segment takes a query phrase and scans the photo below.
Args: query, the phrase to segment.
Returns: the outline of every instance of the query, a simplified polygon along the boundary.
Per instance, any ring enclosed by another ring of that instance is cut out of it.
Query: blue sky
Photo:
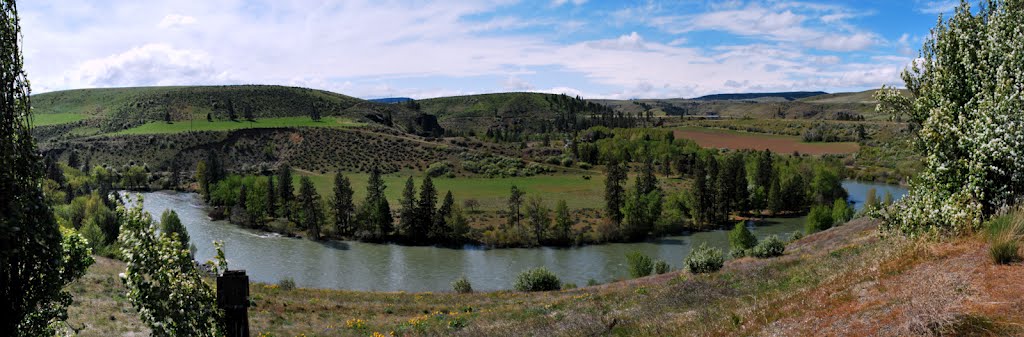
[[[262,1],[218,0],[87,1],[35,0],[20,2],[26,67],[35,92],[82,88],[163,85],[236,84],[278,84],[318,88],[364,98],[403,96],[419,98],[507,91],[532,91],[581,95],[588,98],[653,98],[692,97],[715,93],[806,90],[835,92],[856,91],[900,83],[899,73],[913,58],[940,13],[950,13],[957,1],[617,1],[575,0],[516,1]]]

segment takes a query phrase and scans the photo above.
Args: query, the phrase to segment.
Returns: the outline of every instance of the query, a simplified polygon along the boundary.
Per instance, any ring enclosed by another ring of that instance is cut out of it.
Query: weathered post
[[[249,337],[249,332],[247,310],[249,303],[249,280],[244,270],[227,270],[221,275],[217,277],[217,300],[218,306],[224,313],[224,320],[225,332],[227,337]]]

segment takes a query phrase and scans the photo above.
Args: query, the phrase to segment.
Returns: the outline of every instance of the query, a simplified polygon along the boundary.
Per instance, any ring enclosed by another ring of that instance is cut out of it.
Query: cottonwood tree
[[[0,220],[0,310],[0,336],[33,336],[54,335],[57,324],[67,318],[67,307],[72,301],[72,296],[63,288],[69,283],[81,277],[92,262],[85,240],[72,230],[61,231],[40,187],[44,173],[42,163],[31,135],[31,112],[29,83],[23,69],[23,61],[20,49],[21,33],[16,3],[10,0],[0,0],[0,89],[0,160],[5,164],[0,166],[0,207],[4,210]]]
[[[885,88],[876,94],[879,101],[877,110],[905,120],[912,126],[916,149],[924,159],[924,168],[912,182],[908,194],[894,207],[888,208],[882,215],[888,228],[911,234],[925,232],[960,233],[974,230],[1001,207],[1017,202],[1024,193],[1024,97],[1024,28],[1024,3],[1018,0],[994,0],[984,2],[975,10],[964,0],[950,19],[939,21],[922,46],[919,57],[902,75],[908,96],[893,88]]]

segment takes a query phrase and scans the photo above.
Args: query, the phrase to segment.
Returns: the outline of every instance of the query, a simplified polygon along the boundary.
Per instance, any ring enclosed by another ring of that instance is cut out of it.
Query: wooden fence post
[[[249,305],[249,280],[244,270],[226,270],[224,274],[217,277],[217,300],[218,306],[224,313],[224,320],[225,332],[227,337],[249,337],[249,333],[247,309]]]

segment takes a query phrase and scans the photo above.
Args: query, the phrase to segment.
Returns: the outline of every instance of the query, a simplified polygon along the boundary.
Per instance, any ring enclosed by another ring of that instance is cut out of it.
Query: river
[[[618,243],[569,248],[533,248],[485,249],[469,246],[463,249],[406,246],[345,241],[316,242],[310,240],[291,238],[245,229],[224,221],[211,221],[207,216],[204,204],[196,194],[161,191],[144,194],[144,209],[157,218],[164,209],[175,209],[188,231],[200,262],[210,259],[214,256],[213,240],[223,241],[230,269],[245,269],[252,281],[274,283],[289,276],[301,287],[380,291],[449,291],[452,280],[465,275],[476,290],[510,289],[520,271],[541,266],[549,268],[564,282],[571,282],[583,287],[591,279],[602,283],[629,277],[625,254],[635,250],[669,263],[673,269],[681,268],[683,260],[694,245],[704,242],[728,251],[727,231],[700,232],[689,235],[668,237],[641,243]],[[777,233],[784,238],[803,228],[804,218],[771,218],[750,228],[759,239]],[[859,211],[869,188],[877,188],[879,201],[887,190],[897,199],[907,191],[898,186],[850,181],[844,181],[843,186],[850,194],[850,199]]]

